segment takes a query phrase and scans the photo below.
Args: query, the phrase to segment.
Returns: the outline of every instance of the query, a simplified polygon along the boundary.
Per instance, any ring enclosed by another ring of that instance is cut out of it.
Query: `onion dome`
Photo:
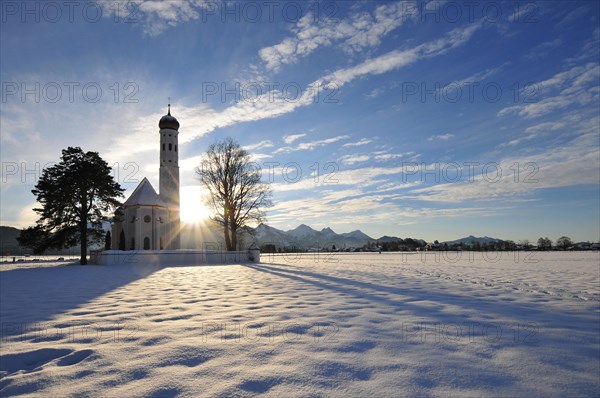
[[[162,129],[169,129],[178,130],[178,129],[180,125],[176,118],[170,115],[170,105],[169,103],[168,110],[168,114],[162,117],[159,122],[159,128]]]

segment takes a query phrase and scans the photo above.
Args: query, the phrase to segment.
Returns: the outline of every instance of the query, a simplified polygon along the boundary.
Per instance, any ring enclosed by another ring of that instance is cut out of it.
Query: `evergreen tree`
[[[123,196],[123,189],[114,181],[109,165],[95,152],[84,152],[78,147],[70,147],[62,151],[61,162],[45,169],[32,192],[42,207],[32,209],[40,215],[35,227],[24,230],[19,241],[23,245],[42,251],[49,248],[59,249],[80,244],[81,265],[87,264],[87,253],[88,241],[101,241],[104,234],[101,224],[107,214],[114,211],[120,204],[117,198]]]

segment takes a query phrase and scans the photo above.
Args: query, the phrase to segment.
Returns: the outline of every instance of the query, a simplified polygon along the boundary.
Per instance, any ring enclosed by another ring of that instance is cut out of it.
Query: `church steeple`
[[[168,205],[169,219],[168,227],[167,225],[168,236],[165,248],[170,249],[179,249],[180,243],[179,235],[180,225],[180,188],[178,158],[178,133],[179,123],[176,118],[170,114],[170,100],[168,106],[168,113],[161,118],[159,122],[160,145],[159,149],[160,153],[159,184],[159,196]]]

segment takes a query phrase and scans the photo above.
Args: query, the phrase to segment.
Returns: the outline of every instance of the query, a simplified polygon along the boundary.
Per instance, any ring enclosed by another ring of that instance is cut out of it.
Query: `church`
[[[114,250],[175,250],[180,249],[180,188],[178,158],[178,137],[179,123],[176,118],[171,115],[169,103],[167,114],[160,119],[159,124],[160,145],[159,190],[158,194],[145,176],[132,194],[116,212],[111,234],[112,240],[111,245]]]

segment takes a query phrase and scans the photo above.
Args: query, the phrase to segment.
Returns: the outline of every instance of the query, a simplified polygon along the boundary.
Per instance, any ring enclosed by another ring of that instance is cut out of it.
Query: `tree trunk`
[[[84,194],[81,199],[80,227],[80,232],[81,242],[80,247],[81,251],[80,252],[80,265],[87,265],[87,224],[88,212],[87,201],[88,199],[86,194]]]
[[[231,230],[231,249],[229,249],[229,251],[233,251],[237,250],[237,230],[232,227]]]
[[[234,217],[235,211],[235,209],[232,205],[229,210],[229,218],[230,216],[229,223],[230,227],[231,243],[231,247],[227,249],[229,250],[227,251],[233,251],[237,250],[237,226],[236,221]]]
[[[231,246],[231,241],[229,233],[229,227],[228,222],[225,221],[224,224],[224,232],[225,240],[227,251],[229,251]]]
[[[83,265],[87,265],[87,221],[86,217],[83,217],[80,224],[81,245],[80,246],[81,249],[80,254],[80,264]]]

